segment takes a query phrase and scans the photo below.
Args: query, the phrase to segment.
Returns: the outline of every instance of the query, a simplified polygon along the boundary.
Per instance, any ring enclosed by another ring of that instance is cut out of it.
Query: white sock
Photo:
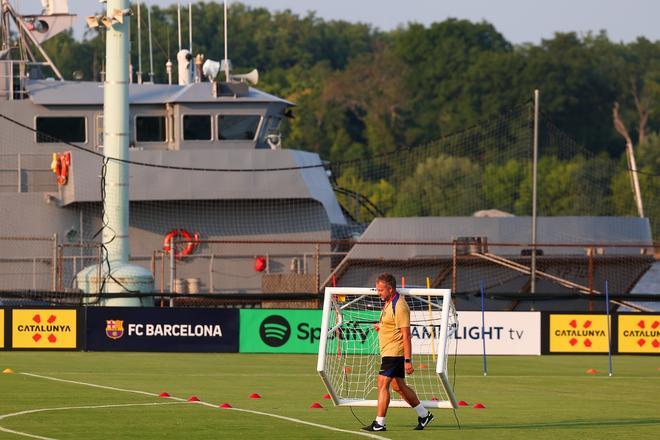
[[[376,422],[381,426],[385,426],[385,417],[377,416],[376,418]]]
[[[419,416],[420,417],[426,417],[428,414],[428,410],[420,403],[418,406],[414,407],[415,410]]]

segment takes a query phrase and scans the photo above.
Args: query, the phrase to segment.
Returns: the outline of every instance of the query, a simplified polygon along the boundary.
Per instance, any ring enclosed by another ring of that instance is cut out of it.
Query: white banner
[[[487,355],[541,355],[541,312],[492,312],[485,312],[485,325],[483,329],[483,338]],[[482,316],[480,311],[464,311],[458,313],[459,327],[449,343],[448,352],[453,355],[456,351],[455,343],[458,343],[457,354],[462,355],[474,354],[478,355],[483,353],[482,331]],[[427,326],[413,325],[411,329],[413,353],[422,353],[427,354],[435,352],[432,346],[436,342],[440,332],[439,326]],[[427,312],[411,312],[411,321],[432,322],[439,318],[439,312],[433,312],[432,318]]]

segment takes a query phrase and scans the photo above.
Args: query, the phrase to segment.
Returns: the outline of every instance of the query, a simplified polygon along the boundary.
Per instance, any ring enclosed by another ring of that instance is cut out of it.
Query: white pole
[[[147,4],[148,10],[148,22],[149,44],[150,67],[149,75],[151,84],[152,83],[154,83],[154,78],[153,59],[152,40],[151,17],[151,13],[150,6],[151,5]]]
[[[189,0],[189,28],[189,50],[191,54],[193,53],[192,36],[192,0]],[[193,64],[192,62],[191,65]]]
[[[195,67],[193,51],[192,38],[192,0],[189,0],[189,15],[189,47],[190,55],[193,57],[189,65],[190,70],[191,74],[191,78],[194,78],[194,73]]]
[[[107,32],[106,47],[106,78],[104,86],[104,156],[108,160],[105,185],[106,196],[104,205],[107,227],[103,228],[103,240],[107,254],[107,260],[127,263],[129,255],[128,230],[128,164],[122,161],[128,160],[129,126],[129,102],[128,98],[129,64],[129,42],[128,33],[130,20],[125,20],[123,24],[115,20]],[[116,9],[123,10],[128,8],[129,4],[128,0],[107,0],[107,14],[111,15],[112,11]]]
[[[181,26],[181,4],[180,0],[178,0],[177,14],[178,26],[178,50],[181,51],[182,47]]]
[[[226,82],[229,82],[229,74],[228,53],[228,39],[227,34],[228,19],[227,15],[228,5],[227,7],[228,0],[225,0],[224,5],[224,42],[225,64],[225,72]]]
[[[142,85],[142,69],[141,46],[141,7],[140,0],[137,0],[137,19],[138,41],[138,60],[137,83]]]
[[[534,92],[534,117],[533,140],[533,152],[532,175],[532,224],[531,239],[532,243],[531,256],[530,285],[530,290],[532,294],[535,293],[536,287],[536,250],[537,228],[537,170],[538,158],[539,112],[539,91],[537,88]]]

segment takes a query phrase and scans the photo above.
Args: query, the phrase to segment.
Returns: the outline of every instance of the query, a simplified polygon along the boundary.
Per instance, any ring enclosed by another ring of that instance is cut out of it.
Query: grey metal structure
[[[378,218],[371,223],[333,274],[338,286],[374,285],[377,274],[387,269],[399,278],[405,276],[407,286],[424,286],[429,276],[432,288],[449,288],[458,293],[479,293],[482,281],[489,294],[506,293],[530,293],[529,271],[531,256],[529,241],[532,222],[529,217],[427,217],[423,218]],[[536,293],[540,295],[579,291],[597,294],[602,293],[606,279],[611,292],[629,292],[654,263],[652,234],[648,219],[625,217],[538,217],[538,233]],[[580,303],[561,301],[513,301],[488,301],[488,309],[505,308],[528,309],[575,310],[587,305],[587,300]],[[480,300],[457,296],[458,310],[480,309]],[[452,279],[454,260],[458,266],[456,279]],[[604,309],[604,301],[598,301],[597,309]],[[459,254],[454,259],[452,252]]]

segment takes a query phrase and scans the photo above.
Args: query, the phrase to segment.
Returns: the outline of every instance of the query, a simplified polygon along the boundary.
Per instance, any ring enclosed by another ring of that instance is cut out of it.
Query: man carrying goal
[[[396,290],[396,279],[390,273],[383,273],[377,277],[376,290],[381,300],[385,302],[380,317],[378,327],[380,351],[382,360],[378,378],[378,396],[377,417],[371,424],[361,429],[368,431],[386,431],[385,419],[390,401],[390,383],[393,388],[418,414],[418,423],[414,430],[422,430],[433,420],[433,416],[420,402],[414,390],[405,383],[405,374],[413,374],[414,370],[411,357],[412,349],[410,327],[410,311],[405,299]]]

